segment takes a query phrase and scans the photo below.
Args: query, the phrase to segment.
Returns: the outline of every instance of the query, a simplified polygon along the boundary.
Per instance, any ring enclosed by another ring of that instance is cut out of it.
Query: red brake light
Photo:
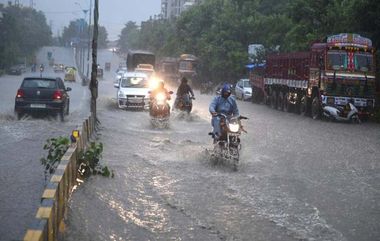
[[[58,90],[54,92],[53,96],[53,100],[61,100],[62,98],[62,92]]]
[[[17,91],[16,98],[23,98],[25,95],[24,91],[20,89]]]

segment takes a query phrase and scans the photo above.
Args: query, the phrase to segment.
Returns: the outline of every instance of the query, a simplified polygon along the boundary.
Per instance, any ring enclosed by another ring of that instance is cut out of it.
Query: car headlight
[[[123,92],[119,92],[118,97],[121,98],[125,98],[125,94]]]
[[[235,123],[234,124],[230,123],[229,126],[228,125],[230,131],[233,132],[238,132],[239,130],[239,124]]]

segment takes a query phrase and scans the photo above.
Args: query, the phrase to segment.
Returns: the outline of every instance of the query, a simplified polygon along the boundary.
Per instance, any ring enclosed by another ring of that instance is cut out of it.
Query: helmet
[[[228,84],[224,84],[221,91],[221,95],[226,98],[230,96],[231,94],[231,86]]]
[[[188,81],[186,77],[182,77],[181,82],[182,83],[187,83]]]

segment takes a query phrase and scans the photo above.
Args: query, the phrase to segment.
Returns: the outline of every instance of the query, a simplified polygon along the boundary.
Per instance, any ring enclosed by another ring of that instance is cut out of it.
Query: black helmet
[[[181,82],[182,83],[187,83],[188,81],[186,77],[182,77]]]

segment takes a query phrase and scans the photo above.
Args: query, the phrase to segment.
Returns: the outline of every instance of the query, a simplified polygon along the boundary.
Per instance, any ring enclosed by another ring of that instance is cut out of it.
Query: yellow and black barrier
[[[79,137],[76,138],[76,142],[68,149],[61,159],[61,161],[42,194],[40,207],[38,208],[37,213],[33,222],[27,230],[23,240],[26,241],[53,241],[57,240],[59,235],[63,233],[64,229],[64,220],[66,213],[67,204],[73,188],[77,183],[78,156],[81,151],[85,150],[90,139],[95,130],[95,120],[93,116],[91,116],[84,121],[79,133]]]

